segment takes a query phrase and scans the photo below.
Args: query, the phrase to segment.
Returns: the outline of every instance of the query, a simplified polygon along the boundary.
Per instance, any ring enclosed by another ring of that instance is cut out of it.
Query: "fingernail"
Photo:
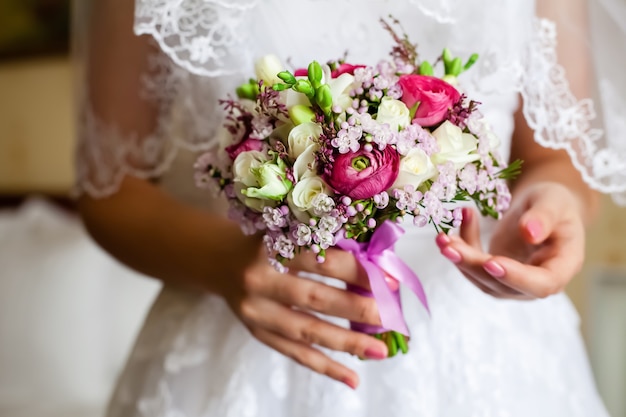
[[[387,275],[385,275],[385,281],[389,289],[393,292],[395,292],[399,290],[399,282],[395,279]]]
[[[473,213],[471,209],[467,207],[466,207],[462,209],[463,220],[464,222],[468,222],[471,221]]]
[[[349,387],[354,390],[357,388],[357,383],[350,378],[349,377],[345,377],[347,378],[342,379],[342,382]]]
[[[386,350],[374,347],[371,347],[366,349],[364,353],[366,358],[371,359],[376,359],[381,360],[387,358],[387,354]]]
[[[487,261],[483,266],[484,270],[490,275],[495,278],[501,278],[505,276],[506,272],[504,268],[499,264],[493,261]]]
[[[444,246],[450,243],[451,241],[450,237],[444,233],[440,233],[436,238],[436,243],[440,246]]]
[[[534,239],[539,239],[542,233],[543,229],[541,222],[540,222],[536,220],[531,220],[526,224],[526,228],[530,236]]]
[[[459,252],[452,248],[448,247],[444,248],[441,252],[445,257],[451,261],[456,264],[461,262],[462,261],[462,257]]]

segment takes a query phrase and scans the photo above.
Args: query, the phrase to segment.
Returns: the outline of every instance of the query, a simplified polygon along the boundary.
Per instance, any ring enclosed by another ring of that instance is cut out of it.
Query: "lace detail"
[[[579,100],[572,93],[563,67],[558,64],[556,55],[557,35],[555,24],[547,19],[541,19],[536,22],[536,35],[529,44],[527,60],[529,70],[523,73],[521,93],[524,100],[524,114],[529,125],[535,132],[535,140],[544,146],[568,151],[575,165],[583,176],[586,182],[598,189],[608,192],[626,191],[626,167],[624,159],[607,148],[602,148],[601,139],[604,133],[602,130],[593,128],[592,122],[597,117],[593,102],[590,98]],[[610,111],[619,110],[622,99],[605,104],[605,108]],[[603,97],[608,100],[614,95],[607,89],[605,84]],[[609,117],[609,120],[621,120],[616,117]]]
[[[162,50],[168,54],[174,62],[191,72],[210,77],[231,73],[236,71],[247,62],[244,45],[248,39],[242,15],[257,4],[259,0],[185,0],[179,1],[149,0],[137,0],[135,14],[135,33],[140,34],[149,34],[157,41]]]

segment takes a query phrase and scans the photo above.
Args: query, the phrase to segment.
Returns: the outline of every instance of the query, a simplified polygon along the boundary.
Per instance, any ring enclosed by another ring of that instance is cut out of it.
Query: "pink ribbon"
[[[369,242],[360,243],[352,239],[339,238],[337,244],[341,249],[351,252],[366,270],[372,292],[370,293],[360,288],[351,285],[349,289],[362,295],[373,296],[377,303],[383,328],[355,323],[351,324],[353,329],[372,334],[392,330],[409,336],[408,328],[403,315],[400,298],[399,291],[394,292],[388,286],[385,279],[385,273],[409,287],[428,311],[429,309],[424,289],[417,275],[394,253],[393,246],[405,232],[399,225],[387,220],[376,229]]]

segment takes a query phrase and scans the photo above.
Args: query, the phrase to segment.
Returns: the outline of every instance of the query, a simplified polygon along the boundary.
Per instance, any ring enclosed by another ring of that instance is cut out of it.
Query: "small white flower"
[[[294,242],[285,235],[279,235],[274,242],[273,249],[281,256],[287,259],[293,259],[294,255],[295,247]]]
[[[317,230],[314,234],[314,241],[319,245],[321,249],[327,249],[335,244],[335,239],[334,234],[328,231],[324,230]]]
[[[331,197],[324,193],[320,193],[313,198],[312,205],[313,211],[315,215],[321,216],[325,214],[329,213],[335,208],[335,204]]]
[[[318,223],[318,229],[320,230],[324,230],[333,233],[337,232],[341,226],[337,218],[330,216],[323,216]]]
[[[298,246],[304,246],[309,245],[312,241],[312,232],[310,227],[306,224],[300,223],[297,228],[294,232],[295,237],[297,241]]]

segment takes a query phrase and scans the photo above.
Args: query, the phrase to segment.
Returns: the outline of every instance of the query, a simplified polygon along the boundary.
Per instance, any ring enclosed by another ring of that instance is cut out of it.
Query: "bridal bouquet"
[[[472,66],[478,56],[472,56],[464,63],[446,49],[436,63],[444,64],[441,76],[434,75],[436,66],[419,59],[414,45],[398,35],[383,21],[396,41],[390,58],[373,65],[353,65],[341,60],[322,65],[315,61],[293,72],[287,71],[276,57],[266,56],[256,63],[256,77],[238,88],[237,97],[221,101],[226,113],[222,145],[218,151],[201,155],[196,164],[196,178],[199,185],[217,184],[229,200],[231,217],[239,222],[247,233],[263,233],[270,261],[278,268],[301,251],[313,251],[323,263],[327,248],[336,247],[352,252],[366,269],[372,293],[356,288],[349,289],[374,297],[379,305],[382,329],[352,322],[352,328],[374,335],[387,343],[390,356],[407,351],[408,330],[401,310],[398,282],[407,285],[428,309],[427,301],[418,276],[394,254],[393,246],[403,232],[400,223],[408,217],[418,226],[432,225],[439,231],[447,231],[460,225],[463,211],[453,203],[467,200],[475,202],[482,214],[497,218],[509,207],[510,197],[506,180],[516,174],[520,164],[506,165],[497,152],[498,140],[478,111],[479,103],[471,100],[457,89],[457,76]]]

